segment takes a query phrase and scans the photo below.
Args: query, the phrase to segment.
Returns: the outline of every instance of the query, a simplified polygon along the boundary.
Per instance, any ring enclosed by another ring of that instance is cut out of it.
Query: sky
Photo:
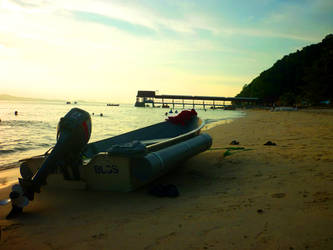
[[[0,94],[51,99],[74,100],[87,100],[134,103],[137,90],[155,90],[159,94],[202,95],[231,97],[239,93],[244,85],[249,83],[263,71],[271,67],[275,61],[308,45],[319,42],[328,34],[333,32],[333,0],[204,0],[192,0],[186,1],[174,0],[28,0],[0,0]]]

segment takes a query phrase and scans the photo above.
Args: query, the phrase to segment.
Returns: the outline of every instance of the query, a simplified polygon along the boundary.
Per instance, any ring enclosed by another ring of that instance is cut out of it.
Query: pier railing
[[[259,103],[259,98],[233,97],[227,97],[205,96],[200,96],[178,95],[156,95],[155,91],[138,91],[136,99],[135,107],[145,107],[150,106],[154,107],[171,108],[175,108],[176,105],[181,106],[185,109],[185,106],[191,106],[193,109],[197,106],[202,107],[204,110],[208,107],[213,109],[224,108],[233,106],[244,105],[255,105]]]

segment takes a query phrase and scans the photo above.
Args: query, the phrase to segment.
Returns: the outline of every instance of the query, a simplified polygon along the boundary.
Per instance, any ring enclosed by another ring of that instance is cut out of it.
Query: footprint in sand
[[[4,231],[8,231],[16,229],[22,226],[24,224],[20,223],[11,223],[13,224],[4,225],[0,225],[0,226],[3,232]]]
[[[325,202],[329,200],[329,193],[325,191],[320,191],[313,194],[313,203],[318,203]]]
[[[98,233],[100,234],[92,235],[93,240],[94,239],[101,239],[106,237],[107,236],[103,233]]]
[[[276,193],[271,195],[273,199],[274,198],[282,198],[286,196],[286,194],[284,193]]]
[[[0,178],[0,185],[6,185],[7,181],[7,179],[5,176],[4,178]]]

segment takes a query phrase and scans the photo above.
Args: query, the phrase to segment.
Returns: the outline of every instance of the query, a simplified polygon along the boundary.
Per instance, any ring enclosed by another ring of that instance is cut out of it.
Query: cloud
[[[19,13],[38,14],[49,14],[55,11],[57,7],[52,4],[52,3],[45,0],[30,0],[32,1],[24,0],[2,0],[0,6],[0,12],[9,13],[13,15],[15,15]]]
[[[92,1],[86,0],[76,1],[58,0],[55,2],[49,2],[41,0],[36,1],[18,0],[10,0],[26,11],[54,12],[54,14],[61,15],[87,22],[93,22],[114,27],[127,32],[131,32],[138,35],[146,34],[153,36],[167,36],[172,37],[172,33],[165,33],[165,31],[173,31],[176,38],[178,34],[194,36],[200,36],[199,30],[204,30],[210,33],[211,36],[219,37],[239,35],[257,37],[274,37],[279,38],[313,42],[317,40],[320,35],[313,32],[307,32],[302,25],[301,30],[299,23],[302,23],[309,12],[318,12],[331,7],[332,4],[323,4],[324,1],[320,1],[306,2],[311,6],[310,11],[297,1],[295,2],[285,2],[279,3],[274,11],[265,16],[265,13],[260,13],[263,17],[256,22],[253,21],[255,13],[250,14],[248,18],[252,19],[251,25],[240,25],[236,19],[234,22],[226,22],[216,14],[212,16],[208,11],[201,11],[200,6],[193,3],[181,3],[174,2],[172,6],[166,7],[172,7],[178,16],[166,14],[173,10],[165,8],[163,9],[128,1]],[[259,2],[263,5],[273,5],[274,1],[270,0],[263,3]],[[221,17],[225,13],[230,10],[221,10]],[[162,7],[164,3],[159,3]]]
[[[322,39],[322,38],[333,26],[333,1],[317,0],[313,0],[311,1],[282,1],[278,8],[268,14],[263,20],[263,27],[269,27],[283,37],[308,41],[313,42],[317,42]]]
[[[48,2],[44,0],[9,0],[12,2],[24,8],[37,8],[42,7],[48,4]]]
[[[54,94],[64,92],[88,96],[93,95],[107,98],[110,92],[128,99],[128,91],[136,92],[140,87],[150,89],[153,85],[165,93],[178,92],[181,85],[185,94],[204,94],[230,95],[237,94],[243,84],[251,81],[252,77],[271,65],[287,51],[317,39],[320,32],[288,30],[291,13],[285,5],[285,9],[280,6],[266,14],[248,13],[246,24],[238,22],[234,17],[227,19],[227,9],[210,7],[218,10],[213,12],[205,6],[211,1],[198,6],[193,2],[168,1],[166,6],[163,2],[151,1],[149,5],[133,1],[109,1],[69,0],[45,1],[3,0],[0,9],[0,67],[3,72],[0,76],[1,86],[16,86],[18,90],[29,86],[37,91],[47,91],[47,87],[58,86],[60,90],[54,90]],[[301,27],[305,12],[300,12],[301,17],[297,17],[296,27]],[[274,0],[255,0],[264,1],[266,5],[274,4]]]
[[[294,30],[291,24],[295,19],[302,23],[308,14],[302,9],[308,9],[300,4],[293,4],[287,3],[279,5],[276,11],[271,13],[261,21],[257,22],[252,26],[240,25],[235,22],[235,24],[227,23],[217,16],[212,16],[208,13],[198,11],[199,6],[192,4],[182,5],[183,9],[179,18],[170,17],[147,7],[140,6],[136,4],[124,4],[121,2],[94,2],[84,1],[78,5],[74,3],[70,5],[64,3],[63,8],[68,11],[72,12],[74,17],[78,18],[78,13],[85,14],[86,21],[97,22],[105,25],[107,23],[112,26],[129,31],[141,30],[151,35],[163,35],[165,30],[169,30],[181,34],[194,36],[200,36],[199,30],[205,30],[215,37],[239,35],[255,37],[272,37],[312,42],[317,41],[320,35],[307,32],[304,26],[299,29],[299,25],[296,22]],[[84,15],[79,15],[83,19]],[[312,6],[316,6],[313,2]]]
[[[144,26],[127,22],[117,19],[112,18],[102,15],[90,12],[77,11],[73,11],[69,13],[76,19],[80,21],[88,22],[92,22],[118,28],[118,29],[122,30],[138,35],[152,35],[155,31],[151,29]]]

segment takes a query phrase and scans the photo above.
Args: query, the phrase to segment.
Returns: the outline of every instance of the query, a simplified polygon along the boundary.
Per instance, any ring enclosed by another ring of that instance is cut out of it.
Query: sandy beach
[[[180,196],[176,198],[158,198],[147,194],[148,186],[131,193],[99,192],[92,192],[77,190],[51,190],[37,194],[36,199],[26,208],[23,216],[14,220],[4,220],[10,209],[9,205],[0,207],[0,224],[1,230],[0,249],[202,249],[333,249],[333,110],[280,111],[274,112],[259,110],[246,111],[247,116],[206,131],[213,137],[213,145],[211,149],[191,159],[174,171],[156,181],[156,183],[174,184],[179,188]],[[0,192],[0,199],[8,198],[9,188],[2,188]],[[243,147],[243,149],[230,150],[226,153],[228,147]],[[240,141],[240,145],[229,145],[232,140]],[[267,141],[274,142],[276,146],[264,146]]]

